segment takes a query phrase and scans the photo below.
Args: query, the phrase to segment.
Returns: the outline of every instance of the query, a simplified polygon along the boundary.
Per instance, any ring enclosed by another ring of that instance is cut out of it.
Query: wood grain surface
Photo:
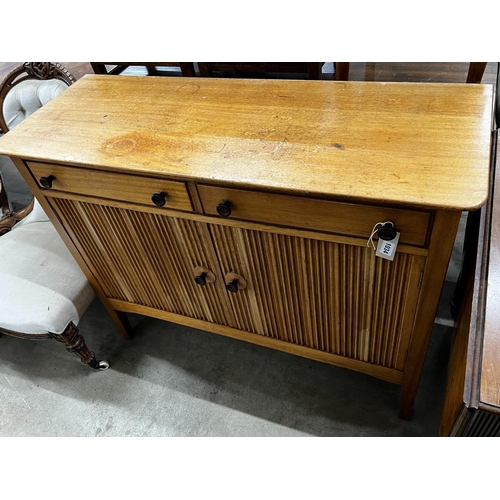
[[[498,213],[496,196],[492,196],[496,182],[497,190],[500,184],[495,175],[495,160],[498,149],[498,138],[496,131],[492,134],[492,160],[490,186],[490,195],[487,203],[469,222],[466,264],[463,268],[461,278],[464,288],[457,318],[449,361],[445,395],[440,426],[440,436],[493,436],[500,431],[500,407],[498,401],[499,372],[494,361],[499,359],[498,340],[498,300],[489,301],[488,293],[498,294],[499,287],[498,279],[493,278],[491,288],[488,283],[489,268],[492,263],[490,259],[490,250],[498,252],[498,228],[494,229],[492,223],[498,224],[498,217],[494,218],[492,214]],[[498,253],[493,260],[493,265],[498,268]],[[486,329],[486,317],[489,323]],[[486,336],[488,340],[483,347]],[[483,366],[484,359],[488,365]]]
[[[301,197],[217,187],[199,184],[198,189],[205,214],[220,217],[216,209],[218,204],[229,201],[231,205],[231,218],[260,222],[361,237],[367,240],[377,222],[391,221],[400,233],[400,242],[423,246],[427,243],[427,235],[432,213],[428,211],[406,210],[380,206],[343,203]]]
[[[122,312],[141,312],[166,319],[205,326],[208,330],[362,371],[402,385],[400,417],[410,418],[441,289],[462,211],[481,206],[487,196],[492,98],[492,86],[314,81],[86,76],[0,139],[0,152],[16,157],[31,187],[92,277],[108,306]],[[393,218],[403,233],[401,246],[393,262],[376,259],[366,242],[374,223]],[[156,177],[177,185],[180,205],[161,209],[147,204]],[[229,198],[234,205],[234,221],[214,217],[213,207]],[[208,269],[216,280],[207,284],[194,280],[200,268]],[[54,174],[53,189],[40,189],[36,178]],[[237,274],[247,286],[226,290],[226,285]]]
[[[165,193],[166,202],[164,207],[179,210],[192,211],[192,206],[187,188],[185,183],[159,179],[110,173],[96,170],[86,170],[65,166],[36,162],[26,162],[29,168],[39,185],[41,177],[53,176],[52,188],[43,192],[47,196],[57,196],[58,191],[106,198],[149,206],[155,206],[152,200],[152,195],[156,193]]]
[[[400,418],[409,419],[413,410],[413,405],[429,341],[432,331],[435,315],[446,273],[461,215],[459,212],[451,212],[437,211],[429,248],[429,255],[426,262],[413,330],[414,334],[410,343],[402,386],[402,392],[400,410]]]
[[[479,208],[486,200],[492,111],[492,87],[487,85],[270,80],[139,77],[87,75],[20,125],[0,139],[0,153],[52,161],[151,174],[287,192],[316,194],[358,201],[372,201],[458,210]]]
[[[177,323],[201,330],[215,333],[240,340],[304,357],[310,359],[361,372],[388,382],[401,385],[402,377],[402,372],[398,370],[368,363],[357,359],[353,359],[318,350],[269,337],[239,330],[234,328],[180,315],[166,311],[121,301],[116,299],[110,299],[110,302],[117,311],[141,314]]]
[[[155,215],[137,211],[116,209],[94,204],[51,198],[49,203],[57,212],[90,264],[108,298],[117,299],[219,324],[231,326],[232,322],[226,291],[221,276],[216,282],[202,286],[196,285],[194,270],[201,265],[216,274],[218,268],[210,248],[211,242],[206,225],[184,219]]]
[[[385,367],[403,370],[418,294],[419,275],[424,263],[422,258],[406,254],[398,254],[393,262],[376,258],[370,248],[355,247],[211,224],[210,229],[221,265],[222,273],[236,272],[246,279],[248,286],[244,291],[229,294],[238,329]]]
[[[480,398],[481,402],[494,407],[499,411],[500,407],[500,163],[497,149],[497,158],[493,205],[492,204],[489,260],[485,317],[480,392]]]

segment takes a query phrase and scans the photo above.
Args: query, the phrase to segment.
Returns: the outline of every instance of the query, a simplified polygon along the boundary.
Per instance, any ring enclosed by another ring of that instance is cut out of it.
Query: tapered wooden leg
[[[125,313],[117,310],[113,309],[109,303],[106,298],[103,299],[105,300],[101,299],[103,303],[115,324],[122,335],[126,340],[131,340],[133,336],[133,330],[131,325]]]
[[[434,323],[434,319],[452,251],[462,212],[453,212],[437,211],[435,217],[429,248],[429,253],[421,286],[420,296],[415,319],[413,336],[409,346],[402,384],[401,392],[400,417],[405,420],[410,420],[427,349]]]
[[[80,357],[82,362],[95,369],[105,369],[109,367],[109,364],[105,361],[97,361],[94,352],[90,351],[86,345],[85,341],[78,329],[74,324],[70,323],[65,331],[61,334],[49,334],[56,340],[65,344],[68,352],[74,353]]]
[[[460,309],[463,297],[466,289],[468,278],[476,264],[476,256],[478,243],[479,231],[481,216],[481,210],[477,210],[468,214],[464,238],[461,267],[457,283],[455,287],[454,294],[450,304],[450,311],[453,319],[457,319]]]

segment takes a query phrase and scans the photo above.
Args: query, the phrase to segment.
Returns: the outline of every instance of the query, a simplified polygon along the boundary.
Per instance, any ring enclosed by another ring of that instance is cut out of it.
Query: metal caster
[[[96,367],[96,369],[98,369],[102,371],[107,370],[109,367],[110,366],[108,362],[104,360],[100,360],[102,361],[99,361]]]

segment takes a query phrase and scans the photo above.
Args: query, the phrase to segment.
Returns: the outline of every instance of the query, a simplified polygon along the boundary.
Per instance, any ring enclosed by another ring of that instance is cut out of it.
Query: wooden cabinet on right
[[[498,156],[498,132],[494,131],[493,140],[490,196],[487,205],[482,208],[471,221],[471,236],[474,238],[470,247],[471,252],[464,268],[463,282],[465,287],[453,340],[448,370],[448,377],[440,429],[440,436],[485,437],[500,437],[500,176]]]

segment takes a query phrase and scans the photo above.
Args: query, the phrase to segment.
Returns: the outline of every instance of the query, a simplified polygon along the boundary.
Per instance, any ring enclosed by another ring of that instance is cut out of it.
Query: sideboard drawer
[[[294,227],[365,238],[369,237],[374,226],[378,222],[392,221],[400,234],[400,242],[413,245],[425,246],[427,242],[427,235],[431,219],[431,212],[376,206],[361,205],[262,192],[225,188],[207,185],[197,185],[205,214],[221,217],[216,206],[229,202],[230,213],[229,218],[267,223],[282,226]]]
[[[153,206],[152,198],[153,194],[165,193],[165,203],[163,207],[185,211],[192,211],[193,209],[186,185],[182,182],[145,177],[127,174],[115,173],[90,169],[34,162],[27,162],[27,164],[39,186],[47,191],[60,191],[144,205]],[[40,180],[42,177],[51,178],[52,187],[48,189],[43,186]]]

